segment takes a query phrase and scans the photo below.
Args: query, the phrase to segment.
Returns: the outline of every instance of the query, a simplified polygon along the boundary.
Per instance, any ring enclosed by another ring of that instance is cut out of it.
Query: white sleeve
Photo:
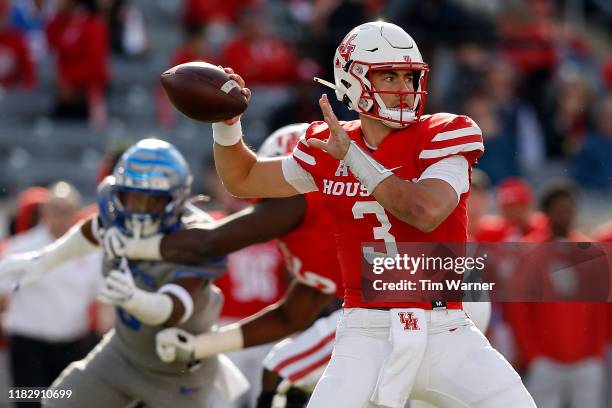
[[[306,193],[319,190],[318,189],[311,174],[298,164],[296,160],[291,156],[285,156],[282,160],[282,169],[285,180],[301,193]]]
[[[457,193],[458,198],[469,190],[469,165],[465,157],[459,155],[455,155],[441,160],[427,167],[420,177],[419,181],[426,179],[440,179],[446,181]]]

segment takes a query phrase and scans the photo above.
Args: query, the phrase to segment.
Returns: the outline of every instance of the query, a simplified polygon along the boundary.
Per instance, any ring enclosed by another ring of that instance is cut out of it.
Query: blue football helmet
[[[142,238],[156,234],[172,232],[179,228],[185,203],[189,195],[193,178],[188,165],[184,158],[172,144],[156,139],[144,139],[129,148],[122,156],[113,170],[113,174],[105,179],[98,189],[98,204],[103,227],[115,226],[124,234],[137,238]]]

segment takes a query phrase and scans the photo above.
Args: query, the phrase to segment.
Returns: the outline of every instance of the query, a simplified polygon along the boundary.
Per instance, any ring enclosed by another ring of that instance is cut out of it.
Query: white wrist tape
[[[206,358],[221,353],[243,349],[244,345],[242,329],[239,324],[231,324],[220,328],[217,332],[207,333],[197,336],[195,340],[194,349],[194,358],[199,359]]]
[[[365,152],[353,141],[351,141],[348,151],[343,160],[353,174],[368,191],[371,194],[378,185],[387,178],[394,174],[391,171],[387,169]]]
[[[168,320],[172,313],[173,307],[172,299],[166,294],[155,292],[147,292],[135,287],[133,296],[122,306],[126,311],[144,323],[150,326],[158,326]]]
[[[51,270],[68,261],[87,255],[100,249],[100,247],[92,243],[85,237],[81,231],[82,223],[79,223],[74,226],[60,238],[45,247],[41,251],[41,259],[47,270]]]
[[[223,146],[231,146],[237,144],[242,138],[242,129],[240,120],[232,125],[228,125],[222,122],[217,122],[212,124],[213,130],[213,138],[216,143]]]
[[[164,293],[171,294],[177,297],[183,305],[184,309],[184,313],[182,317],[179,322],[179,324],[183,324],[190,318],[193,313],[194,307],[193,299],[186,289],[179,285],[175,284],[165,284],[157,291],[160,293]]]

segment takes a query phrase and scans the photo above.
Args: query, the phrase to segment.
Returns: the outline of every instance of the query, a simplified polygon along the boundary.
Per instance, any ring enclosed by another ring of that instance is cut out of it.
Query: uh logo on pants
[[[413,312],[398,312],[398,314],[400,321],[404,326],[404,330],[420,330],[419,326],[418,325],[418,318],[415,317]]]

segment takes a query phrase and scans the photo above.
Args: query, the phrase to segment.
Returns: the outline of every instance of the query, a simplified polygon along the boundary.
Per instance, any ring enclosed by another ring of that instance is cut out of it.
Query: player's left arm
[[[254,244],[271,240],[286,234],[295,228],[303,219],[306,209],[306,200],[302,194],[293,197],[261,200],[254,205],[216,221],[197,225],[164,235],[158,234],[146,238],[136,239],[125,236],[116,227],[105,231],[104,248],[106,253],[113,258],[124,256],[130,259],[151,260],[160,260],[185,265],[202,263],[216,256],[221,256]]]
[[[234,351],[279,340],[298,331],[306,329],[316,318],[327,304],[333,299],[333,295],[323,293],[318,289],[294,280],[284,299],[239,322],[221,327],[218,331],[194,335],[177,328],[166,329],[158,334],[156,340],[157,353],[163,361],[170,362],[206,358],[219,353]]]
[[[164,236],[159,243],[159,251],[162,258],[167,261],[179,263],[195,263],[202,262],[214,256],[224,255],[256,243],[269,241],[286,234],[295,228],[302,220],[306,211],[306,201],[303,195],[299,195],[292,197],[261,200],[257,203],[238,212],[211,223],[175,232]]]
[[[103,303],[109,304],[120,307],[142,322],[150,326],[159,326],[163,325],[172,326],[182,324],[190,318],[194,309],[193,297],[204,287],[205,280],[197,276],[191,276],[176,279],[169,283],[163,285],[155,292],[146,291],[137,287],[126,258],[123,258],[117,270],[112,270],[105,280],[104,285],[97,298]]]
[[[92,232],[96,221],[95,216],[76,224],[61,237],[45,247],[33,251],[11,254],[2,258],[0,262],[0,282],[6,281],[16,285],[14,289],[33,283],[50,271],[72,260],[85,256],[98,250],[100,245]]]
[[[205,280],[197,277],[190,277],[186,278],[181,278],[176,280],[171,283],[164,285],[160,288],[159,293],[168,296],[172,302],[172,308],[169,317],[161,323],[164,326],[175,326],[185,322],[191,317],[194,309],[194,296],[201,291],[205,284]]]

